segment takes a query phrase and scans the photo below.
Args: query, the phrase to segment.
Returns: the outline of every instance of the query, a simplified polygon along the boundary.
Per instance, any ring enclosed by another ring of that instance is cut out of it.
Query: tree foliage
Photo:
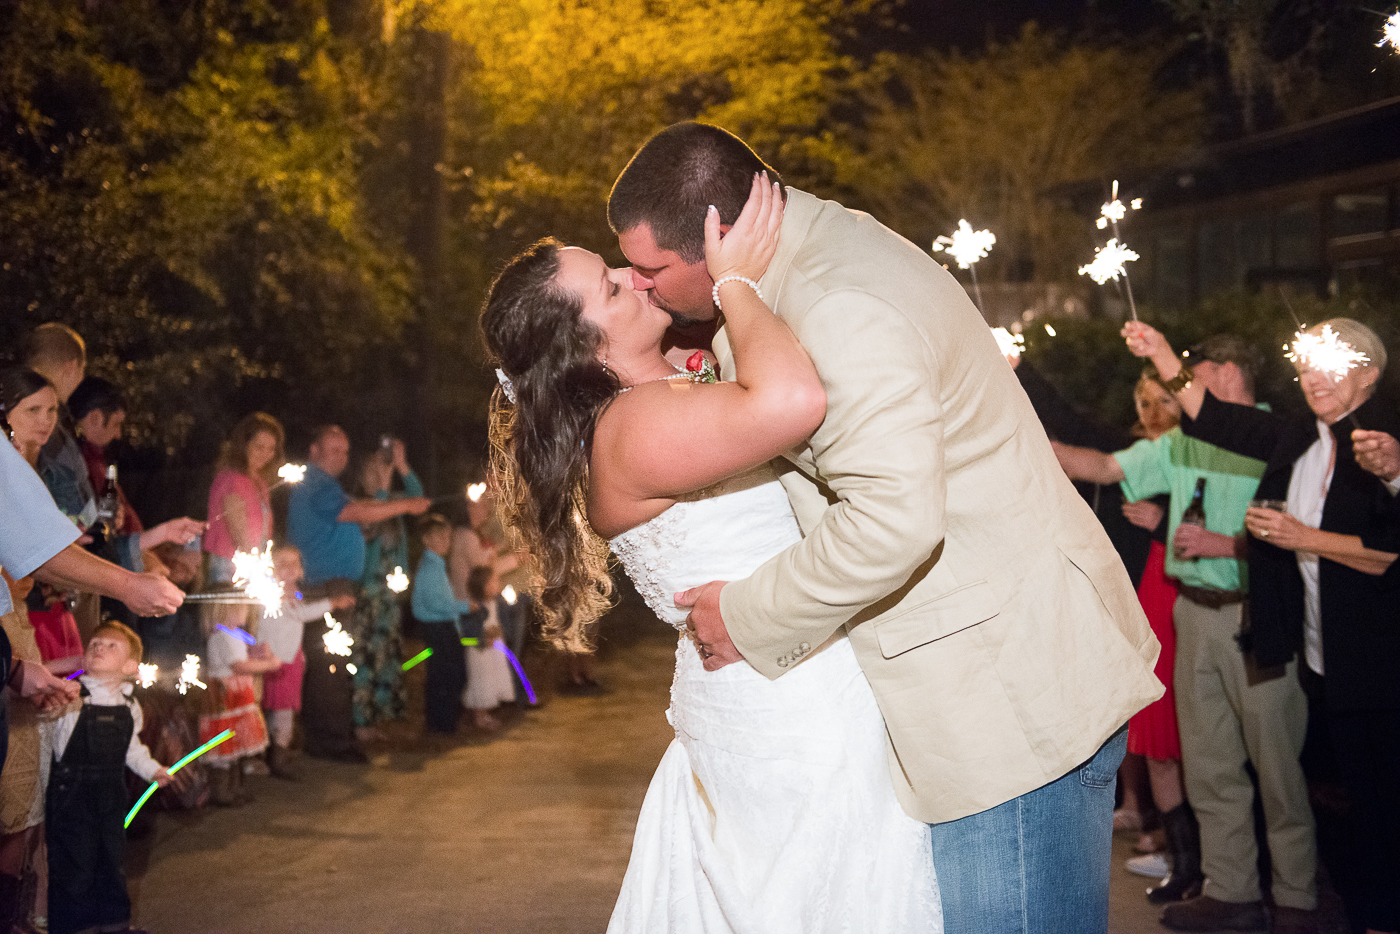
[[[1070,281],[1090,242],[1083,217],[1070,212],[1056,188],[1089,179],[1107,179],[1120,167],[1158,164],[1177,156],[1199,140],[1200,104],[1196,94],[1159,89],[1155,79],[1165,54],[1158,51],[1072,44],[1031,24],[1012,42],[993,44],[981,57],[930,54],[921,58],[885,58],[867,90],[870,112],[853,146],[860,154],[842,177],[877,214],[916,243],[927,244],[965,219],[998,235],[997,249],[982,265],[983,278]]]

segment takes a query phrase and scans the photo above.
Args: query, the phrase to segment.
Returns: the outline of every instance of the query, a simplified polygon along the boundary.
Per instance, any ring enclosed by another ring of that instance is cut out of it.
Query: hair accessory
[[[517,399],[513,383],[501,368],[496,368],[495,373],[507,399],[514,405]]]
[[[713,301],[716,307],[723,311],[719,296],[719,289],[722,284],[731,281],[736,281],[741,282],[751,287],[761,301],[766,301],[761,291],[757,282],[750,278],[744,276],[734,275],[723,277],[714,284],[712,291],[712,295]]]

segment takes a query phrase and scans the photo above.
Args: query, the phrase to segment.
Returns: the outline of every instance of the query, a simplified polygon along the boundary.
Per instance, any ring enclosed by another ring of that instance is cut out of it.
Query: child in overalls
[[[164,786],[173,779],[138,739],[142,724],[141,706],[130,696],[143,652],[139,635],[120,623],[104,622],[92,634],[83,657],[80,701],[54,722],[53,762],[46,799],[46,835],[48,855],[48,917],[50,934],[71,934],[91,928],[103,933],[130,931],[131,906],[123,870],[126,837],[123,820],[128,804],[124,772],[128,767],[144,779]]]

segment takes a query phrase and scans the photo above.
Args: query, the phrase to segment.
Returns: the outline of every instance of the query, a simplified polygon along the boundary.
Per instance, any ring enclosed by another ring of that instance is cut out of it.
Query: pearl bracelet
[[[733,275],[726,276],[715,282],[712,292],[713,301],[716,307],[723,313],[723,309],[719,297],[719,289],[721,285],[731,281],[736,281],[741,282],[751,287],[761,301],[766,301],[761,291],[757,282],[750,278],[744,276]]]

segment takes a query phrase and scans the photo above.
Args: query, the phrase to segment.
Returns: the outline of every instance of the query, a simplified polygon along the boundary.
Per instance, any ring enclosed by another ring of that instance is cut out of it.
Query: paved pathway
[[[603,931],[625,869],[636,817],[648,780],[672,734],[664,717],[675,642],[631,599],[610,620],[599,674],[609,693],[593,698],[547,696],[545,705],[515,718],[501,736],[425,751],[416,721],[397,725],[366,767],[303,760],[304,779],[296,785],[262,777],[250,780],[258,800],[243,809],[160,814],[154,834],[131,847],[131,886],[137,922],[157,934],[213,934],[217,932],[487,932],[495,934],[568,934]],[[1120,869],[1129,840],[1116,839],[1110,930],[1116,934],[1157,934],[1162,931],[1141,894],[1145,883]],[[551,691],[554,673],[540,670],[541,689]]]

